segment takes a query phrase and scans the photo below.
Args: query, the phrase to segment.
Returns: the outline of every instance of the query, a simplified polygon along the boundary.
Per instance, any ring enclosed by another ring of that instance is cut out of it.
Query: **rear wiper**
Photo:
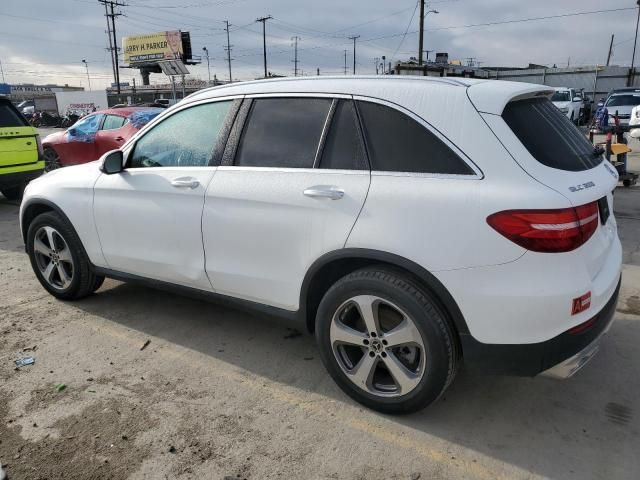
[[[594,157],[598,157],[605,153],[605,149],[602,146],[598,145],[599,146],[594,146],[593,151],[593,155]]]

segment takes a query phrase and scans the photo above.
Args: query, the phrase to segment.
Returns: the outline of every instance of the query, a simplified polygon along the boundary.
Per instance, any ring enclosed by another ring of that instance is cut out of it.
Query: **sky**
[[[211,75],[227,79],[225,19],[231,23],[232,71],[234,79],[246,80],[263,76],[262,26],[255,18],[272,15],[266,24],[268,71],[292,76],[294,51],[292,37],[298,36],[299,69],[303,75],[315,75],[318,68],[321,74],[343,74],[345,49],[350,72],[352,67],[353,42],[347,37],[359,35],[356,44],[357,74],[375,74],[375,58],[386,57],[388,61],[405,60],[418,54],[418,13],[416,0],[324,0],[320,1],[296,0],[120,0],[127,5],[119,8],[116,26],[119,45],[123,36],[177,29],[190,32],[194,55],[203,55],[203,46],[209,50]],[[631,62],[637,14],[636,0],[432,0],[426,8],[440,12],[427,15],[425,22],[425,49],[448,53],[450,59],[474,59],[482,66],[525,66],[529,63],[553,66],[605,64],[611,36],[615,33],[612,64],[629,66]],[[89,87],[83,59],[87,61],[92,89],[101,89],[113,82],[103,6],[96,0],[24,0],[17,2],[2,1],[0,12],[0,59],[6,83],[66,84]],[[208,75],[205,59],[202,64],[189,67],[191,77],[206,80]],[[140,77],[136,69],[122,68],[121,82]],[[151,83],[167,83],[163,74],[152,74]]]

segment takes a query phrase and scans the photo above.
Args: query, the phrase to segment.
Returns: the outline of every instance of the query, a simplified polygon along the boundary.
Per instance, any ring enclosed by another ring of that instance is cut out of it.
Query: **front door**
[[[325,253],[342,249],[364,203],[370,180],[370,174],[357,124],[353,103],[350,99],[334,100],[330,98],[293,97],[289,98],[258,98],[253,100],[244,125],[240,125],[246,103],[241,110],[235,130],[243,132],[235,153],[225,152],[225,163],[218,170],[207,191],[203,221],[203,237],[206,254],[206,268],[216,292],[290,310],[297,310],[301,284],[305,274],[313,262]]]
[[[111,175],[103,174],[96,183],[94,197],[94,214],[103,253],[109,268],[117,271],[205,290],[212,290],[204,269],[204,253],[202,241],[201,222],[205,192],[216,170],[211,161],[232,101],[196,105],[179,110],[147,131],[124,156],[128,159],[123,173]]]
[[[56,150],[61,159],[62,164],[66,166],[89,162],[97,159],[96,144],[96,135],[104,118],[103,114],[96,113],[87,116],[83,118],[67,130],[65,137],[65,141],[56,145]]]

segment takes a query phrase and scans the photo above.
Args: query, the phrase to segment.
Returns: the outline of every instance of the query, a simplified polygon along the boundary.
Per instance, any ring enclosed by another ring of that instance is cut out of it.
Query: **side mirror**
[[[75,128],[69,128],[67,131],[67,133],[71,136],[76,136],[77,132]]]
[[[109,175],[119,173],[123,171],[123,154],[121,150],[113,150],[104,154],[101,161],[101,165],[100,170],[104,173]]]

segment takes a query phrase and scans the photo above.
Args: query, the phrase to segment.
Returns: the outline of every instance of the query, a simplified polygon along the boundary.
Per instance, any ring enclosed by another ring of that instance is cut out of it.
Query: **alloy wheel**
[[[74,264],[72,255],[67,243],[61,234],[54,228],[50,226],[43,226],[38,229],[34,237],[33,252],[39,271],[47,283],[54,288],[60,290],[64,290],[69,287],[73,279],[74,273]]]
[[[350,298],[336,310],[331,322],[330,333],[331,348],[335,358],[346,377],[361,389],[373,395],[388,397],[405,395],[417,387],[425,372],[426,356],[424,341],[413,319],[400,308],[388,300],[373,295],[361,295]]]
[[[47,148],[44,152],[45,166],[44,171],[48,172],[62,167],[61,166],[58,155],[53,149]]]

